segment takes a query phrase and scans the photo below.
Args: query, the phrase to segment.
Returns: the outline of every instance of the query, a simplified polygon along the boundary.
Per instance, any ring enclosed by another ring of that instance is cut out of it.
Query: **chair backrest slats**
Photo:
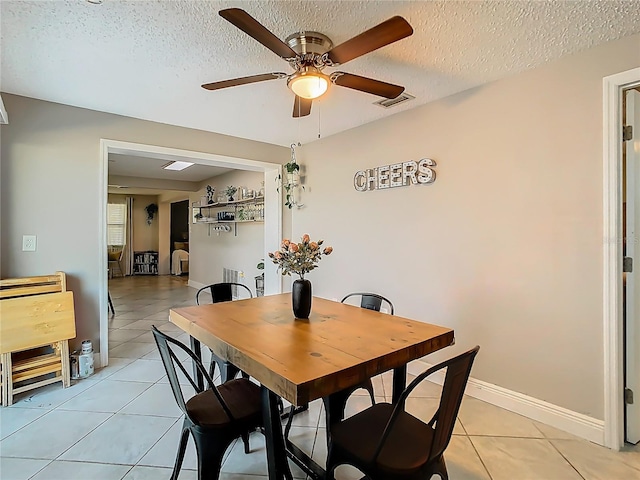
[[[442,454],[448,445],[453,431],[473,362],[476,353],[472,350],[472,354],[464,354],[458,361],[448,365],[436,419],[434,436],[429,457],[430,460]]]
[[[180,342],[168,336],[159,330],[154,326],[152,326],[154,337],[175,399],[179,407],[183,412],[193,423],[198,424],[197,419],[192,418],[188,413],[185,401],[180,384],[176,366],[188,380],[197,393],[203,392],[198,387],[192,373],[189,373],[183,364],[179,360],[175,353],[169,345],[170,342],[174,347],[182,350],[187,353],[191,360],[207,383],[208,387],[212,391],[225,412],[231,421],[235,420],[229,408],[218,391],[207,371],[198,357],[190,349]]]
[[[357,292],[346,295],[341,301],[343,304],[348,298],[356,296],[361,296],[360,307],[363,308],[370,309],[371,310],[380,311],[382,306],[382,302],[388,303],[389,309],[389,313],[393,315],[394,313],[394,307],[391,301],[384,297],[378,294],[365,292]]]
[[[438,411],[429,423],[432,427],[435,422],[434,436],[428,458],[428,462],[443,453],[449,443],[473,363],[480,347],[477,346],[470,350],[434,366],[428,369],[413,380],[407,388],[403,391],[385,428],[378,443],[373,459],[377,459],[387,439],[393,428],[398,415],[405,410],[405,402],[410,393],[423,381],[432,374],[445,368],[447,369]]]
[[[212,303],[224,302],[233,300],[233,289],[244,289],[250,298],[254,298],[251,291],[245,284],[230,282],[223,282],[219,283],[208,285],[198,290],[196,294],[196,302],[199,306],[199,297],[201,292],[206,291],[210,293],[212,299]]]

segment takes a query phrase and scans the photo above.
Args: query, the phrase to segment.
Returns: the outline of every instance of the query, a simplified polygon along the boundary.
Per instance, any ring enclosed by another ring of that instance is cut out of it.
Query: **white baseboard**
[[[465,393],[470,396],[521,415],[567,432],[600,445],[604,445],[604,421],[596,419],[521,393],[517,392],[470,377],[467,386]],[[409,363],[407,371],[416,376],[433,365],[419,360]],[[438,372],[428,378],[434,383],[442,385],[444,381],[444,372]]]
[[[194,280],[189,279],[187,285],[192,288],[199,289],[204,287],[208,284],[203,284],[198,282],[192,281]]]

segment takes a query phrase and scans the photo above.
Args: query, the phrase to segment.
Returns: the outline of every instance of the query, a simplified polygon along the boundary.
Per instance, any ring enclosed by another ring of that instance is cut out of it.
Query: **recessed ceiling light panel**
[[[169,170],[180,171],[185,169],[195,164],[193,162],[177,161],[173,161],[163,165],[162,169],[163,168]]]

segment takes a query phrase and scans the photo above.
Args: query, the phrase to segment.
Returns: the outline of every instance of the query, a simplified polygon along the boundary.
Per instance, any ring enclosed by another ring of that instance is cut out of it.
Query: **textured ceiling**
[[[104,0],[100,6],[84,1],[1,1],[1,91],[102,111],[286,145],[298,140],[304,143],[326,136],[486,83],[607,41],[640,32],[640,1],[410,1],[134,1]],[[220,17],[218,10],[231,7],[243,8],[281,39],[298,30],[317,30],[329,36],[336,45],[395,15],[403,15],[414,28],[414,35],[341,66],[341,70],[405,86],[416,100],[388,110],[372,105],[379,97],[335,86],[315,105],[309,118],[291,119],[293,96],[283,79],[210,92],[199,87],[203,83],[274,71],[291,72],[286,62]]]

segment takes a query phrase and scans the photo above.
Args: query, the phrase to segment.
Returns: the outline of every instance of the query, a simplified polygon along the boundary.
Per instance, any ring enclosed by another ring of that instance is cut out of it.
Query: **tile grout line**
[[[493,477],[490,472],[482,457],[476,447],[470,436],[467,436],[467,437],[475,452],[490,480],[493,480]],[[464,425],[463,428],[464,430]]]
[[[112,414],[106,418],[92,429],[84,435],[78,439],[78,440],[62,452],[49,463],[52,463],[60,459],[61,456],[72,448],[103,424],[111,418],[113,417],[113,414]],[[98,412],[101,413],[105,413],[103,412]]]
[[[560,456],[572,467],[579,476],[581,479],[585,480],[585,478],[580,472],[566,456],[553,444],[550,439],[546,438],[545,438],[555,451],[557,451]]]

